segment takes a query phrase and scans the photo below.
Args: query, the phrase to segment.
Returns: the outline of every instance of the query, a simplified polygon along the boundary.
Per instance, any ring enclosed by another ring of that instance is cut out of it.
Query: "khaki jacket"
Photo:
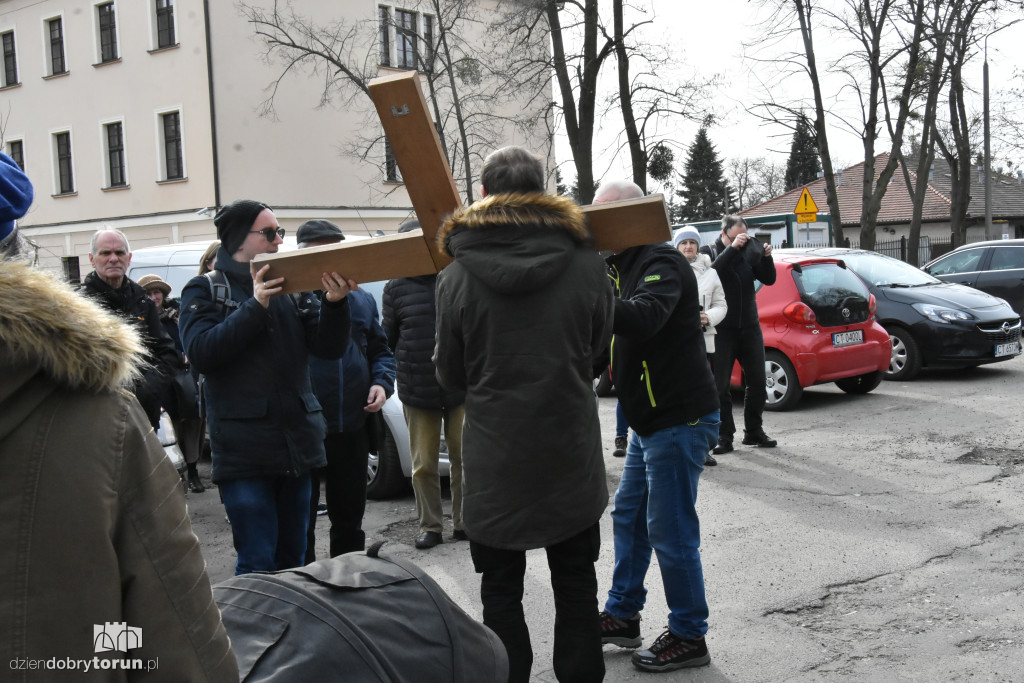
[[[5,680],[147,681],[238,681],[237,665],[212,594],[198,542],[188,521],[182,485],[137,401],[125,389],[137,376],[136,364],[145,351],[131,328],[47,275],[23,264],[0,261],[0,544],[0,660],[7,671]],[[142,646],[103,652],[104,637],[126,628],[139,629]],[[126,670],[137,662],[144,669]]]

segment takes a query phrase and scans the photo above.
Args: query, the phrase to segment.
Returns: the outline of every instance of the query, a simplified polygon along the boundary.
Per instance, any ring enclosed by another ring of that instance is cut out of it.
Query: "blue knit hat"
[[[673,246],[677,248],[682,241],[688,239],[696,241],[699,247],[701,241],[699,232],[694,226],[685,226],[676,232],[673,238]]]
[[[15,220],[25,215],[33,201],[33,188],[31,182],[14,161],[7,155],[0,153],[0,240],[6,238],[13,230]]]

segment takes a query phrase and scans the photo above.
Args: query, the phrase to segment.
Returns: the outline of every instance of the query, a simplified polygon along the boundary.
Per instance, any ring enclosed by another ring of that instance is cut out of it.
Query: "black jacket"
[[[437,373],[443,387],[466,391],[463,451],[465,529],[472,540],[491,547],[515,550],[546,547],[575,536],[595,524],[604,512],[608,498],[600,427],[592,381],[592,363],[610,340],[613,297],[600,256],[592,249],[581,210],[568,199],[540,194],[497,194],[459,210],[443,224],[438,234],[456,260],[442,271],[437,280]]]
[[[159,312],[142,287],[127,277],[123,278],[121,286],[117,289],[112,288],[93,271],[86,276],[79,290],[125,320],[139,333],[148,352],[147,361],[150,367],[143,367],[141,379],[133,385],[133,391],[154,427],[159,419],[161,398],[174,373],[182,366],[179,355],[172,339],[164,329]]]
[[[216,269],[224,273],[237,308],[230,310],[218,305],[211,294],[209,281],[204,275],[192,279],[184,288],[181,299],[180,330],[187,355],[196,371],[206,376],[204,391],[210,432],[214,482],[247,477],[283,475],[298,476],[315,467],[326,466],[324,446],[326,423],[311,384],[308,366],[309,352],[326,359],[340,359],[348,344],[351,325],[348,299],[324,304],[313,293],[303,292],[298,303],[290,296],[274,296],[266,310],[253,296],[249,264],[234,261],[223,248],[217,256]]]
[[[352,323],[349,343],[341,360],[324,360],[315,356],[310,356],[310,374],[316,396],[323,409],[328,433],[349,432],[362,430],[369,414],[364,410],[371,385],[382,385],[388,398],[393,394],[395,382],[395,359],[378,320],[376,303],[372,295],[358,289],[347,296]]]
[[[399,397],[404,404],[414,408],[435,410],[458,407],[465,402],[465,390],[448,391],[438,383],[433,358],[435,343],[435,294],[436,274],[416,277],[393,279],[385,285],[382,296],[383,326],[389,346],[394,350],[397,366],[397,381]]]
[[[755,279],[766,285],[774,284],[776,280],[776,272],[774,262],[771,256],[757,256],[758,252],[750,252],[747,246],[757,247],[750,241],[741,250],[732,246],[726,247],[719,236],[714,244],[701,247],[700,252],[710,255],[712,262],[712,266],[718,273],[725,293],[728,309],[725,319],[716,327],[737,328],[752,325],[759,325],[759,321],[754,288]]]
[[[619,299],[615,301],[614,336],[611,348],[611,372],[618,396],[630,426],[642,436],[686,422],[691,422],[720,408],[713,376],[708,364],[700,318],[697,281],[690,266],[678,251],[664,243],[630,248],[607,259]]]

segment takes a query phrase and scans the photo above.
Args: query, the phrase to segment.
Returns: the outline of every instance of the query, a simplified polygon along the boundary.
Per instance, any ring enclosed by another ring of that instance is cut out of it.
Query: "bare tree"
[[[270,8],[242,2],[239,7],[263,45],[265,60],[281,65],[281,71],[268,88],[268,95],[258,110],[261,115],[273,118],[275,97],[282,82],[300,71],[322,80],[320,107],[335,101],[350,101],[350,109],[362,110],[367,125],[345,143],[345,152],[366,160],[384,142],[368,92],[368,82],[378,74],[383,55],[379,35],[395,28],[386,7],[373,20],[339,20],[319,23],[295,10],[291,0],[275,0]],[[468,46],[465,37],[480,21],[476,3],[469,0],[414,0],[433,11],[430,33],[425,24],[413,31],[403,26],[401,38],[413,47],[416,70],[424,75],[436,124],[453,173],[463,181],[466,201],[473,201],[472,168],[505,125],[528,127],[536,122],[524,115],[517,117],[501,116],[498,112],[503,101],[498,94],[504,92],[494,80],[491,69],[482,63],[480,48]]]
[[[598,0],[534,0],[530,2],[501,2],[502,19],[493,26],[495,46],[502,46],[500,72],[512,89],[522,88],[526,82],[535,82],[539,74],[555,74],[557,101],[549,104],[561,117],[573,157],[580,203],[590,203],[594,197],[595,177],[593,166],[593,151],[598,90],[598,77],[604,63],[614,50],[614,40],[601,20]],[[543,54],[537,46],[545,47]]]

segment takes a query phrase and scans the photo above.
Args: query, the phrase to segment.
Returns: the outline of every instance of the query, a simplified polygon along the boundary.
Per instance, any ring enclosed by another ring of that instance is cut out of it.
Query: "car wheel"
[[[594,390],[598,397],[603,397],[610,395],[613,385],[608,369],[606,368],[599,378],[594,378]]]
[[[875,389],[881,383],[883,374],[882,370],[857,376],[842,379],[835,382],[838,387],[844,392],[852,394],[865,394]]]
[[[367,472],[367,498],[377,500],[395,497],[404,491],[407,483],[401,468],[397,445],[391,432],[385,422],[383,432],[382,444],[378,453],[370,452],[368,457]]]
[[[786,356],[777,351],[772,350],[765,353],[766,410],[775,411],[784,411],[792,409],[798,402],[802,394],[802,389],[793,366]]]
[[[903,328],[895,327],[889,330],[891,345],[891,357],[889,369],[885,374],[884,378],[893,381],[911,380],[919,373],[921,366],[921,356],[917,345],[911,334]]]

